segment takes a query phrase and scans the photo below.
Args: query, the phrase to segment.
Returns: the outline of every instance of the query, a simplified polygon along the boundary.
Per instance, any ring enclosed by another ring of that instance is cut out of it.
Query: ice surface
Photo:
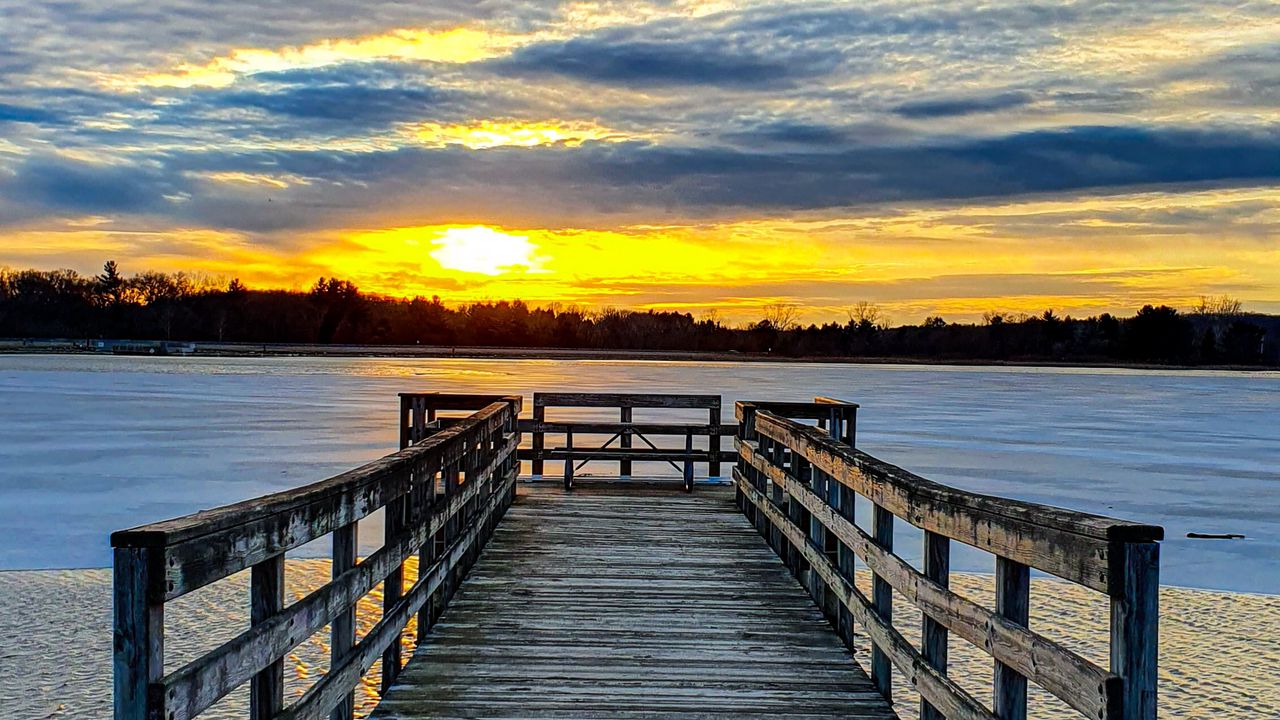
[[[0,357],[0,569],[98,567],[109,565],[109,532],[318,480],[395,449],[397,392],[434,390],[463,392],[602,391],[721,392],[726,399],[800,400],[824,393],[860,402],[859,446],[929,478],[960,487],[1165,525],[1162,574],[1165,584],[1280,594],[1280,374],[1089,369],[845,365],[841,364],[335,358],[159,358],[13,355]],[[975,552],[956,554],[954,570],[991,571],[991,559]],[[1244,533],[1245,540],[1190,540],[1188,531]],[[916,544],[905,528],[895,546],[910,559]],[[362,523],[365,539],[381,535],[376,523]]]

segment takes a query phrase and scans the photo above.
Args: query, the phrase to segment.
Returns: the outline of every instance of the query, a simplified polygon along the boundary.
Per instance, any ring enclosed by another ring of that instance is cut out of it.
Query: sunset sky
[[[878,303],[894,323],[917,322],[928,313],[965,321],[990,310],[1129,313],[1147,301],[1189,306],[1201,295],[1237,295],[1249,310],[1280,312],[1280,3],[1150,2],[645,2],[553,3],[494,1],[264,3],[182,0],[0,1],[0,265],[94,272],[109,258],[128,272],[155,269],[241,278],[252,287],[305,287],[321,275],[347,277],[371,293],[439,295],[447,302],[521,297],[529,302],[688,310],[736,320],[758,317],[761,306],[782,301],[804,306],[804,320],[845,319],[845,308],[863,300]]]

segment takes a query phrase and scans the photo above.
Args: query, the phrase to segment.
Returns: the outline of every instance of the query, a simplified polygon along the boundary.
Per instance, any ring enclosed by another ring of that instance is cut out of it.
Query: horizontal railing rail
[[[331,479],[300,488],[114,534],[114,706],[116,720],[185,720],[198,716],[238,686],[250,683],[250,717],[255,720],[352,717],[354,690],[377,659],[382,661],[382,687],[387,688],[401,670],[401,638],[411,619],[417,617],[419,637],[429,630],[514,497],[518,468],[520,398],[474,399],[471,416],[427,434],[427,422],[405,425],[402,400],[402,430],[420,428],[424,435],[398,452]],[[250,568],[250,626],[237,636],[169,673],[164,669],[164,623],[166,602]],[[332,580],[286,608],[284,604],[285,551],[332,534]],[[326,626],[332,627],[329,671],[289,707],[284,706],[283,663],[289,652]],[[383,547],[357,563],[357,523],[379,509],[384,509],[385,541]],[[382,583],[383,617],[357,642],[355,635],[355,604]],[[419,556],[419,577],[406,589],[403,565],[414,555]]]
[[[694,463],[706,463],[710,477],[719,477],[722,462],[736,460],[736,452],[721,450],[721,437],[735,435],[737,425],[721,424],[722,399],[717,395],[676,394],[574,393],[535,393],[533,397],[533,419],[521,423],[521,430],[531,434],[532,447],[520,453],[521,460],[530,460],[532,475],[543,476],[546,460],[564,461],[564,488],[572,489],[576,470],[590,461],[615,461],[619,463],[619,474],[624,477],[631,476],[633,461],[666,461],[681,471],[686,491],[694,490]],[[634,411],[638,409],[702,409],[707,411],[707,423],[634,422]],[[547,408],[618,408],[619,421],[579,420],[549,422],[546,417]],[[575,436],[601,434],[611,436],[602,446],[592,447],[575,446]],[[658,447],[648,437],[679,436],[684,438],[683,447]],[[559,434],[565,438],[564,446],[547,449],[546,434]],[[695,448],[694,437],[707,437],[707,449]],[[636,447],[634,441],[637,437],[648,447]]]
[[[853,429],[830,423],[829,399],[811,404],[737,404],[739,461],[734,473],[740,505],[849,641],[855,621],[871,639],[871,679],[883,696],[891,700],[890,667],[897,667],[920,694],[922,718],[1026,718],[1028,679],[1090,718],[1154,719],[1156,692],[1159,527],[959,490],[920,477],[853,448]],[[1110,665],[1106,670],[1027,627],[1030,603],[1029,572],[1034,568],[1108,595],[1111,604]],[[996,607],[990,610],[949,590],[950,543],[954,540],[986,551],[996,556]],[[993,657],[995,671],[990,709],[947,676],[948,633],[953,633]],[[919,571],[892,550],[894,517],[924,530],[923,567]],[[893,593],[908,599],[924,615],[920,648],[914,647],[893,623]],[[859,496],[871,503],[873,528],[865,530],[854,523],[854,504]],[[872,597],[867,597],[854,583],[854,557],[872,572]],[[796,418],[826,421],[825,429],[803,424]]]

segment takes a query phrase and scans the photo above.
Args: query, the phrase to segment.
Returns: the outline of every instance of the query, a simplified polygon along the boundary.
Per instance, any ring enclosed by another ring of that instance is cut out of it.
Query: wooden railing
[[[313,485],[114,534],[114,704],[116,720],[186,720],[197,716],[237,687],[249,682],[251,720],[343,719],[352,717],[354,689],[376,660],[382,659],[382,688],[394,681],[402,666],[400,637],[415,615],[419,636],[428,631],[515,496],[520,398],[471,397],[476,412],[437,431],[422,434],[397,453]],[[164,621],[166,602],[250,568],[250,627],[193,662],[166,673],[164,666]],[[285,551],[332,534],[332,580],[295,603],[284,606]],[[332,627],[329,671],[290,706],[284,706],[283,661],[291,650],[328,625]],[[357,522],[384,507],[385,545],[357,563]],[[354,605],[383,582],[383,617],[357,643],[354,630]],[[419,556],[419,576],[406,590],[403,565],[415,554]]]
[[[735,436],[737,425],[721,423],[722,400],[718,395],[585,393],[535,393],[533,397],[533,419],[521,422],[521,431],[531,434],[532,448],[520,453],[521,460],[530,460],[532,475],[543,476],[546,460],[564,461],[564,488],[572,489],[577,461],[615,461],[619,463],[619,475],[631,476],[633,461],[679,462],[686,490],[693,490],[694,463],[707,463],[709,477],[720,477],[722,461],[736,459],[736,453],[721,450],[721,438]],[[699,409],[708,411],[707,423],[634,422],[634,409]],[[547,408],[611,408],[619,410],[619,422],[577,420],[553,422],[546,420]],[[611,436],[601,447],[575,446],[575,435],[602,434]],[[683,447],[662,448],[651,442],[647,436],[683,436]],[[565,446],[546,449],[546,434],[561,434],[565,439]],[[694,447],[694,437],[708,437],[708,447],[704,449]],[[636,438],[648,447],[636,447]]]
[[[962,491],[927,480],[854,449],[852,427],[832,417],[830,400],[812,404],[737,404],[739,461],[734,473],[740,506],[810,592],[846,640],[851,640],[855,621],[872,641],[871,677],[880,693],[891,700],[891,666],[897,668],[920,694],[922,718],[1025,719],[1028,679],[1091,719],[1155,720],[1156,710],[1159,527]],[[1030,602],[1029,571],[1034,568],[1102,593],[1110,598],[1110,669],[1104,669],[1027,627]],[[996,556],[996,607],[990,610],[949,590],[950,543],[953,539]],[[948,633],[958,635],[993,658],[994,676],[990,709],[947,676]],[[922,569],[917,570],[893,551],[894,517],[924,530]],[[923,615],[921,647],[914,647],[894,625],[893,593],[908,599]],[[872,505],[872,528],[868,532],[854,523],[854,502],[859,495]],[[854,557],[864,562],[873,576],[870,599],[854,583]],[[798,419],[825,419],[826,429],[803,424]]]

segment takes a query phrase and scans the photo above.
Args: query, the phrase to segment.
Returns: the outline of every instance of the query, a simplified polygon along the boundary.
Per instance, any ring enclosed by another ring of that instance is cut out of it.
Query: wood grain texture
[[[1121,681],[1117,675],[1106,671],[1059,644],[953,592],[914,568],[899,556],[881,549],[869,534],[854,524],[842,511],[838,512],[788,474],[774,467],[766,474],[795,500],[805,505],[815,517],[874,572],[932,620],[1016,670],[1090,718],[1114,717],[1120,701]],[[746,443],[743,450],[752,458],[763,457],[763,451],[753,451],[753,443]]]
[[[711,488],[694,496],[630,483],[624,487],[582,486],[570,494],[545,486],[526,486],[441,620],[421,645],[374,714],[383,718],[652,718],[753,717],[889,719],[895,717],[810,600],[740,514],[730,488]]]

